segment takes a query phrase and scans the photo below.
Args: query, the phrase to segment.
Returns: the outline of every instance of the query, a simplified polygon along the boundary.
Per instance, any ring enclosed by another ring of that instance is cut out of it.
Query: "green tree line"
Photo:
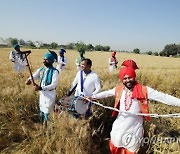
[[[23,46],[25,47],[32,48],[42,48],[57,49],[61,48],[75,50],[77,49],[79,45],[84,48],[83,49],[83,50],[88,51],[111,51],[111,50],[110,46],[96,45],[95,46],[91,44],[86,44],[82,42],[73,43],[69,43],[65,45],[59,44],[55,42],[49,43],[45,43],[37,41],[35,42],[30,41],[32,40],[26,41],[25,41],[22,39],[13,38],[9,38],[6,40],[10,43],[7,44],[10,46],[12,46],[18,43]],[[149,55],[162,56],[171,57],[171,56],[175,57],[179,57],[180,55],[180,44],[167,44],[162,51],[158,52],[148,51],[144,53],[141,52],[140,49],[136,48],[132,50],[134,51],[120,51],[123,52],[131,52],[137,54],[145,54]]]

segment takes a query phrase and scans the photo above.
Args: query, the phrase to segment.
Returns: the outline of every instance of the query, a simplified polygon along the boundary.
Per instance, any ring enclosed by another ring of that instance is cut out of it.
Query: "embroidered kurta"
[[[76,75],[76,76],[71,86],[70,91],[74,88],[77,83],[77,86],[75,92],[75,96],[80,96],[81,94],[85,96],[91,96],[91,95],[99,93],[101,88],[100,84],[100,80],[97,74],[92,71],[90,71],[92,72],[86,75],[83,71],[83,93],[81,93],[81,76],[80,78],[81,74],[80,76],[81,71],[79,71]]]
[[[40,111],[45,112],[43,113],[48,113],[53,109],[55,101],[56,95],[56,89],[55,89],[58,83],[58,71],[56,70],[53,71],[52,80],[51,84],[50,84],[46,86],[45,85],[46,78],[47,76],[47,72],[48,68],[46,69],[45,70],[44,75],[43,75],[40,86],[42,87],[42,90],[38,92],[40,93],[39,99],[39,103]],[[41,69],[43,68],[39,68],[33,75],[34,80],[38,79],[42,76],[42,72]],[[30,77],[29,79],[31,79]]]
[[[112,126],[112,129],[110,135],[112,144],[116,147],[123,147],[127,149],[132,152],[137,152],[140,146],[141,142],[143,138],[144,131],[143,126],[143,117],[125,113],[121,112],[120,111],[117,117]],[[158,101],[168,105],[179,106],[180,106],[180,99],[164,93],[160,92],[149,87],[147,87],[148,95],[148,99]],[[108,97],[113,96],[115,96],[115,88],[112,89],[107,91],[105,91],[100,93],[92,96],[94,98],[99,99]],[[137,99],[132,99],[132,104],[128,112],[135,113],[141,113],[140,108]],[[119,110],[123,111],[127,111],[125,109],[125,90],[123,90],[122,93],[120,100],[120,105]]]
[[[56,63],[58,63],[56,67],[56,69],[60,71],[65,69],[67,62],[67,60],[65,56],[64,58],[64,62],[63,59],[61,56],[58,56],[58,62]]]
[[[14,69],[16,72],[20,72],[19,73],[24,71],[27,64],[27,62],[25,58],[25,55],[23,54],[19,54],[21,53],[15,50],[14,50],[10,52],[9,58],[13,63],[14,61]]]

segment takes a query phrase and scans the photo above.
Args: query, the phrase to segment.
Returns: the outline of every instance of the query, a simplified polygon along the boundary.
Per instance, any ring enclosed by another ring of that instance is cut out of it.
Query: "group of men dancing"
[[[120,84],[112,89],[101,92],[100,79],[96,73],[91,70],[92,62],[89,58],[82,58],[81,63],[81,68],[77,73],[67,94],[69,97],[75,89],[75,96],[79,96],[84,97],[84,99],[95,101],[95,100],[110,97],[115,97],[114,109],[115,108],[121,111],[120,112],[114,111],[112,112],[112,116],[117,118],[113,123],[112,128],[110,135],[110,140],[109,144],[110,150],[112,154],[136,154],[139,150],[144,133],[143,124],[143,117],[133,113],[143,113],[148,114],[149,104],[148,106],[149,100],[153,100],[169,105],[180,106],[180,99],[176,97],[157,91],[150,87],[140,84],[136,79],[136,69],[140,69],[139,68],[134,60],[126,60],[120,65],[122,66],[119,71]],[[29,85],[32,83],[32,77],[35,80],[40,78],[40,83],[34,85],[34,90],[40,92],[39,102],[40,114],[41,121],[47,125],[49,113],[53,110],[54,104],[56,97],[56,87],[58,83],[58,76],[59,72],[63,67],[66,62],[65,58],[60,55],[58,61],[61,62],[61,66],[58,64],[56,68],[52,65],[55,61],[55,57],[49,52],[44,55],[44,61],[43,59],[44,66],[39,68],[33,75],[27,79],[26,84]],[[112,57],[109,61],[109,63],[117,68],[117,61],[115,57],[116,52],[112,52]],[[92,115],[91,107],[89,107],[86,112],[85,116]],[[133,135],[133,138],[126,143],[129,134]],[[145,120],[150,121],[150,116],[145,116]],[[61,50],[59,50],[61,54],[65,53]],[[16,45],[14,49],[18,51]],[[16,60],[11,60],[14,62]],[[112,68],[109,69],[112,71]]]

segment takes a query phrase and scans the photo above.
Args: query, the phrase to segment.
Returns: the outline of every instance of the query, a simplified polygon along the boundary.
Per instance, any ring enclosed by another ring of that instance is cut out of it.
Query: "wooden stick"
[[[26,51],[22,53],[25,54],[25,58],[27,62],[27,64],[30,74],[32,81],[33,85],[35,86],[34,78],[33,77],[31,69],[29,63],[29,61],[28,61],[26,53],[29,55],[31,52],[32,51]]]

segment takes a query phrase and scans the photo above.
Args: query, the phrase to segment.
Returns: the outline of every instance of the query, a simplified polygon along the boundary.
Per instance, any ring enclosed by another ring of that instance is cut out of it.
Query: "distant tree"
[[[90,51],[94,50],[94,46],[92,44],[88,44],[86,47],[88,51]]]
[[[20,45],[26,45],[26,42],[22,39],[20,39],[19,42]]]
[[[18,39],[14,38],[13,38],[9,40],[11,41],[10,42],[13,47],[15,44],[18,44]]]
[[[104,50],[103,46],[99,45],[96,45],[94,49],[97,51],[103,51]]]
[[[110,46],[104,46],[103,49],[105,51],[109,51],[110,50]]]
[[[180,57],[180,44],[178,44],[177,47],[177,53]]]
[[[66,49],[75,49],[75,44],[74,43],[70,43],[66,45]]]
[[[157,56],[160,54],[158,52],[154,52],[154,55]]]
[[[57,49],[58,48],[58,44],[54,42],[53,41],[50,45],[52,49]]]
[[[31,48],[36,48],[35,44],[31,41],[30,40],[28,46]]]
[[[152,51],[148,51],[147,53],[148,55],[152,55]]]
[[[77,44],[76,42],[76,47],[75,48],[79,53],[84,54],[85,54],[85,52],[87,49],[86,44],[85,44],[82,42],[78,42]]]
[[[158,54],[161,56],[166,56],[164,51],[162,51]]]
[[[42,47],[45,48],[51,48],[51,45],[46,43],[43,43]]]
[[[66,45],[59,45],[60,48],[67,49]]]
[[[178,54],[178,45],[174,44],[169,44],[165,46],[162,52],[162,55],[169,57],[170,55],[174,56]]]
[[[133,53],[140,54],[140,50],[137,48],[133,50]]]

